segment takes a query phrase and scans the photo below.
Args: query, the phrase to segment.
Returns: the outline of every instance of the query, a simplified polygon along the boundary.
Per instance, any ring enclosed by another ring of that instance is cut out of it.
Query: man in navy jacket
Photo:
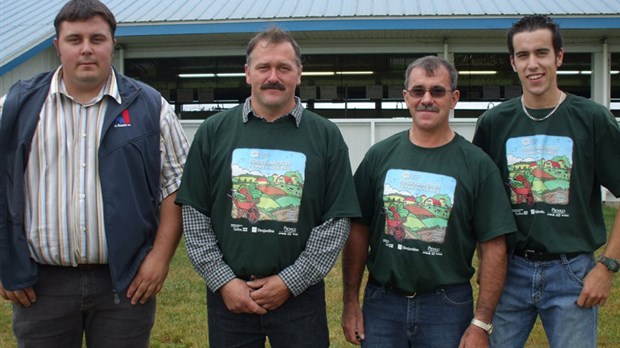
[[[111,66],[114,49],[116,21],[109,9],[97,0],[71,0],[63,7],[55,19],[57,37],[54,41],[61,63],[58,69],[14,84],[0,108],[0,292],[3,298],[14,303],[13,329],[20,346],[29,347],[54,346],[81,347],[84,333],[88,346],[147,347],[155,311],[155,296],[161,289],[168,272],[169,264],[181,236],[181,210],[174,203],[188,146],[180,124],[170,105],[151,87],[119,74]]]

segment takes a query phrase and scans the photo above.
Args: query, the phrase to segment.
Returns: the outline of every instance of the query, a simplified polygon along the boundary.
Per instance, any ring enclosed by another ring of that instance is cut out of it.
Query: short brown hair
[[[530,32],[541,29],[548,29],[552,34],[552,43],[556,56],[563,47],[563,40],[559,25],[553,21],[550,17],[538,14],[536,15],[531,15],[525,16],[518,21],[514,23],[507,33],[507,44],[511,57],[514,53],[513,36],[522,32]]]
[[[300,47],[290,33],[284,30],[279,27],[274,25],[269,28],[268,29],[257,34],[249,41],[246,52],[246,62],[249,66],[251,59],[251,54],[259,42],[265,41],[269,44],[278,44],[287,42],[291,44],[295,52],[298,67],[302,66],[301,59],[302,61]]]
[[[60,27],[63,21],[71,22],[80,21],[85,21],[95,17],[100,16],[109,24],[112,36],[114,38],[117,23],[114,16],[107,6],[97,0],[71,0],[64,5],[55,18],[54,23],[57,38],[59,35]]]

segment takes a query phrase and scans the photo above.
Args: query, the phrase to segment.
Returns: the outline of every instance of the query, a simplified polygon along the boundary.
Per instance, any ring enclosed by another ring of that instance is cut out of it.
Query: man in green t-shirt
[[[597,347],[597,307],[604,304],[610,293],[613,275],[618,271],[620,254],[620,220],[617,215],[609,240],[598,263],[594,261],[593,252],[606,243],[607,236],[601,209],[601,184],[616,196],[620,196],[620,129],[608,109],[587,99],[563,92],[558,88],[557,71],[563,61],[562,37],[558,25],[544,15],[525,16],[511,27],[507,39],[511,65],[521,81],[523,96],[505,102],[485,112],[479,120],[473,142],[487,152],[500,169],[519,231],[508,238],[509,262],[506,284],[493,321],[495,328],[490,344],[495,347],[523,347],[538,316],[541,320],[551,347]]]
[[[323,278],[331,269],[348,235],[350,218],[359,216],[347,147],[336,125],[321,116],[304,109],[294,91],[301,81],[301,56],[299,47],[290,34],[274,27],[256,35],[249,43],[247,48],[246,81],[251,87],[251,95],[244,104],[210,117],[199,127],[189,152],[177,200],[183,207],[184,234],[189,255],[196,270],[206,280],[209,339],[211,347],[263,346],[267,336],[272,347],[329,347]]]
[[[405,74],[405,88],[403,96],[412,118],[412,129],[394,135],[374,145],[366,154],[355,174],[355,183],[363,218],[353,220],[350,234],[343,252],[344,309],[342,319],[343,330],[349,342],[369,347],[456,347],[461,343],[466,347],[483,347],[488,345],[488,336],[492,331],[491,320],[502,289],[506,270],[506,255],[505,234],[514,232],[516,228],[497,168],[488,156],[451,129],[448,120],[450,111],[458,103],[457,72],[452,64],[436,56],[426,56],[410,64]],[[480,289],[475,312],[470,280],[474,273],[472,260],[476,245],[480,246]],[[362,310],[359,303],[359,293],[365,263],[369,273]]]

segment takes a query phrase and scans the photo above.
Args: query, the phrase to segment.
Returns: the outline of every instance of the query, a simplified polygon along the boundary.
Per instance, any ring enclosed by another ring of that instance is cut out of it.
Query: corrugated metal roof
[[[270,21],[289,21],[295,23],[286,28],[292,31],[335,30],[371,30],[452,29],[481,29],[507,27],[510,23],[505,21],[525,14],[542,13],[560,17],[588,19],[580,22],[565,22],[578,28],[604,28],[610,25],[620,28],[620,0],[514,0],[508,1],[486,0],[446,0],[440,1],[418,0],[332,0],[297,1],[285,0],[173,0],[103,0],[115,15],[120,25],[116,36],[224,32],[250,32],[256,30],[256,25],[248,27],[247,23],[262,23]],[[51,45],[53,34],[53,18],[66,1],[16,0],[0,0],[0,77],[6,70],[8,65],[24,59]],[[497,18],[504,18],[504,22],[497,22]],[[484,22],[480,19],[496,20]]]
[[[110,0],[106,2],[122,22],[194,21],[232,20],[251,19],[320,18],[426,16],[459,16],[518,15],[534,13],[543,13],[557,15],[617,15],[620,8],[620,1],[612,0],[546,0],[542,1],[522,0],[503,1],[491,0],[472,0],[468,1],[456,0],[433,1],[423,0],[355,0],[343,1],[325,0],[303,1],[277,0],[257,0],[253,1],[227,0],[202,1],[196,0],[175,1],[173,6],[167,1],[140,0],[129,2],[121,0]]]
[[[343,1],[325,0],[303,1],[277,0],[257,0],[253,1],[225,0],[204,1],[196,0],[175,1],[172,7],[168,1],[139,0],[130,2],[119,0],[106,1],[115,11],[120,21],[127,22],[218,20],[303,18],[321,18],[403,16],[459,16],[518,15],[534,13],[543,13],[557,15],[581,15],[585,14],[606,15],[618,14],[620,2],[615,0],[546,0],[542,1],[522,0],[503,1],[491,0],[472,0],[468,1],[456,0],[433,1],[423,0],[357,0]],[[119,6],[122,2],[124,9]]]

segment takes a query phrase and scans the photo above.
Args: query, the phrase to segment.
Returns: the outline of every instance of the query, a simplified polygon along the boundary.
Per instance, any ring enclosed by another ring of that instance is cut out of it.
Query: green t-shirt
[[[187,159],[181,184],[176,201],[190,206],[210,218],[223,258],[237,276],[266,276],[276,274],[293,263],[304,249],[311,230],[330,218],[357,217],[359,213],[348,154],[348,149],[336,125],[305,109],[298,128],[292,117],[271,123],[250,116],[248,123],[242,121],[242,105],[206,119],[197,131]]]
[[[423,148],[412,144],[407,131],[396,134],[374,145],[366,154],[354,176],[358,197],[362,211],[361,223],[370,226],[370,247],[367,266],[372,277],[383,284],[390,284],[411,292],[432,290],[442,285],[460,284],[468,282],[473,274],[472,259],[477,242],[484,242],[501,235],[513,232],[516,228],[497,168],[482,151],[457,134],[451,142],[438,148]]]
[[[606,231],[602,214],[600,185],[606,186],[617,197],[620,193],[620,129],[608,110],[603,106],[584,98],[569,94],[553,115],[544,121],[536,122],[529,119],[522,110],[520,99],[516,98],[503,103],[485,112],[479,120],[473,142],[487,152],[500,169],[512,207],[519,231],[509,238],[509,246],[553,253],[592,252],[606,242]],[[544,117],[551,109],[529,111],[533,117]]]

